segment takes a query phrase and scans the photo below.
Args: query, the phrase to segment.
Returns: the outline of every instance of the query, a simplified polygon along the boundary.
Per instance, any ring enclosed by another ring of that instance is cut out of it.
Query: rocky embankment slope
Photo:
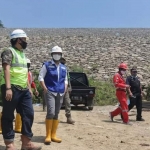
[[[150,29],[24,29],[29,37],[28,47],[26,51],[27,56],[32,62],[32,68],[39,70],[41,66],[43,61],[50,59],[49,53],[51,48],[55,45],[62,47],[63,51],[63,56],[67,59],[67,63],[69,67],[76,65],[83,67],[86,72],[87,72],[89,76],[92,76],[97,79],[101,79],[106,80],[112,77],[113,74],[117,71],[117,67],[120,62],[127,62],[130,69],[135,64],[138,68],[138,73],[140,77],[143,84],[147,84],[150,83]],[[9,46],[9,36],[8,38],[9,33],[13,31],[13,29],[0,29],[0,52],[5,47]]]

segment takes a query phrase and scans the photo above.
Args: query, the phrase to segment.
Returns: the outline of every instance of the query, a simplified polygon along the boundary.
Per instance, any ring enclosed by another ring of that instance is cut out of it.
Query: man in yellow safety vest
[[[3,104],[1,121],[2,129],[2,133],[5,145],[6,145],[6,150],[16,150],[16,148],[14,145],[14,138],[15,134],[13,128],[14,112],[15,108],[20,113],[22,121],[21,139],[22,143],[21,149],[24,150],[41,150],[41,146],[35,146],[31,141],[31,139],[33,135],[32,130],[32,126],[34,117],[34,113],[32,103],[32,91],[28,81],[28,74],[27,63],[25,55],[23,50],[27,48],[27,43],[26,41],[27,37],[26,33],[22,30],[20,29],[16,29],[11,33],[10,37],[10,41],[12,46],[9,48],[4,50],[1,55],[2,61],[2,68],[3,66],[2,75],[3,77],[1,83],[2,102]]]

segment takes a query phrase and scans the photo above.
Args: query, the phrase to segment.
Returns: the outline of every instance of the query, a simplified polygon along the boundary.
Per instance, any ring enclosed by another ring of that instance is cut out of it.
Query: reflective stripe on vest
[[[16,63],[12,63],[11,66],[12,67],[20,67],[27,68],[27,64],[20,64],[19,61],[17,54],[12,47],[8,48],[11,50],[14,56],[15,62]]]

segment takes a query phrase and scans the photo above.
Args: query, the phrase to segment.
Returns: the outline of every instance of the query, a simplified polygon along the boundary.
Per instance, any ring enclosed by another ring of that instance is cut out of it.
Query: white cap
[[[21,29],[17,29],[13,31],[10,35],[10,39],[19,38],[23,37],[27,38],[27,34],[22,30]]]
[[[56,52],[62,53],[62,51],[61,47],[58,46],[54,46],[51,51],[51,53],[58,53]]]
[[[26,58],[28,59],[26,59],[27,63],[31,63],[30,59]]]

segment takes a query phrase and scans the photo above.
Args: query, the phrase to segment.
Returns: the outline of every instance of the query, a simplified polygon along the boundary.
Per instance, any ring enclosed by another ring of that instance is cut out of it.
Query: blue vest
[[[57,66],[50,61],[51,62],[45,62],[44,65],[46,66],[47,72],[44,79],[45,84],[49,91],[59,93],[64,93],[65,89],[65,79],[67,71],[66,67],[62,64],[59,64],[59,81],[58,79],[58,75]]]

